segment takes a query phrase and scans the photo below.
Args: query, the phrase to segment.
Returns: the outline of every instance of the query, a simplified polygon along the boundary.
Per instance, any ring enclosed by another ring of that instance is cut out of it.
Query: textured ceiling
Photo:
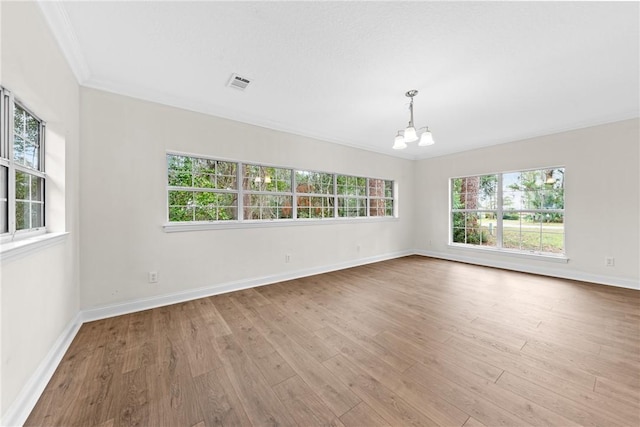
[[[83,2],[43,2],[39,3],[72,68],[83,85],[271,128],[408,158],[426,158],[524,138],[639,116],[640,70],[639,2],[586,2],[120,2]],[[411,88],[421,91],[415,99],[415,126],[430,126],[437,145],[423,148],[413,144],[405,151],[391,150],[396,131],[407,126],[409,101],[403,94]],[[224,86],[233,72],[254,79],[245,93]]]

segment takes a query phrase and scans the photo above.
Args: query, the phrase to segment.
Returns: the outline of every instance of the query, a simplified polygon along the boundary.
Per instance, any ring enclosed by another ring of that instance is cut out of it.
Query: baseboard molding
[[[82,311],[82,318],[83,322],[93,321],[154,308],[221,294],[275,283],[344,269],[406,256],[414,254],[413,250],[395,252],[376,256],[352,260],[345,262],[284,273],[236,281],[223,284],[180,292],[138,299],[130,301],[86,309]]]
[[[67,350],[75,337],[82,324],[81,313],[79,312],[65,328],[20,392],[12,404],[5,413],[0,422],[0,426],[22,426],[31,412],[49,382]]]
[[[414,254],[435,258],[466,263],[483,266],[499,268],[509,270],[560,278],[581,281],[603,285],[625,288],[629,289],[640,290],[640,282],[631,279],[609,276],[596,275],[573,270],[566,269],[561,270],[517,263],[507,262],[499,260],[491,260],[481,259],[460,255],[433,251],[415,250]]]

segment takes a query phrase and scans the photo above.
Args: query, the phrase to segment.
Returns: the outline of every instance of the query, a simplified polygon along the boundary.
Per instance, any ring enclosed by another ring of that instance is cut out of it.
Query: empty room
[[[0,426],[341,426],[640,426],[640,2],[450,2],[0,1]]]

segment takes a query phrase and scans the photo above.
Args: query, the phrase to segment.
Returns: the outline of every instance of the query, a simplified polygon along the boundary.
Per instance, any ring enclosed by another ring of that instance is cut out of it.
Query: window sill
[[[450,243],[449,248],[457,250],[493,253],[512,257],[521,258],[560,263],[569,263],[569,258],[564,255],[558,255],[546,254],[531,252],[523,252],[505,249],[488,247],[480,247],[464,245],[460,244]]]
[[[54,233],[48,233],[32,237],[6,243],[2,243],[0,246],[0,261],[4,262],[13,259],[31,254],[44,248],[49,247],[64,241],[69,233],[67,232],[56,232]]]
[[[365,217],[367,218],[310,219],[288,220],[254,221],[245,221],[241,222],[235,221],[196,223],[165,223],[163,226],[163,231],[168,233],[207,230],[240,229],[261,228],[279,227],[300,226],[334,224],[332,225],[361,223],[384,222],[397,222],[399,218],[393,217]]]

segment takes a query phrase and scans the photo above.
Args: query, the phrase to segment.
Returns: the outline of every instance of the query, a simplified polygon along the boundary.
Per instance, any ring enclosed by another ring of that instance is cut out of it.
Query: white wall
[[[640,179],[639,172],[640,120],[635,119],[566,132],[416,162],[416,215],[414,247],[425,253],[445,258],[462,260],[596,282],[639,288],[640,232]],[[562,264],[452,248],[448,246],[448,181],[451,177],[544,167],[546,166],[565,166],[565,191],[566,253],[570,260],[567,264]],[[608,256],[615,257],[615,267],[605,267],[603,259]]]
[[[83,87],[81,91],[81,131],[83,142],[81,157],[81,257],[82,309],[253,279],[265,279],[384,256],[410,250],[412,246],[413,211],[410,198],[413,193],[413,162],[165,106]],[[230,159],[392,179],[398,182],[400,219],[390,221],[354,223],[330,222],[314,225],[198,231],[166,234],[161,227],[166,221],[166,150],[174,150]],[[147,281],[147,271],[159,271],[159,283],[151,285]],[[285,252],[292,255],[290,263],[285,264]]]
[[[79,88],[75,78],[58,48],[36,3],[32,2],[1,2],[1,85],[8,89],[29,108],[47,122],[47,140],[49,144],[46,160],[48,175],[46,194],[47,202],[47,223],[51,231],[67,231],[71,233],[61,242],[20,258],[5,260],[0,263],[1,321],[1,384],[0,415],[4,415],[59,337],[79,312],[79,275],[78,258],[79,224],[78,220]]]

